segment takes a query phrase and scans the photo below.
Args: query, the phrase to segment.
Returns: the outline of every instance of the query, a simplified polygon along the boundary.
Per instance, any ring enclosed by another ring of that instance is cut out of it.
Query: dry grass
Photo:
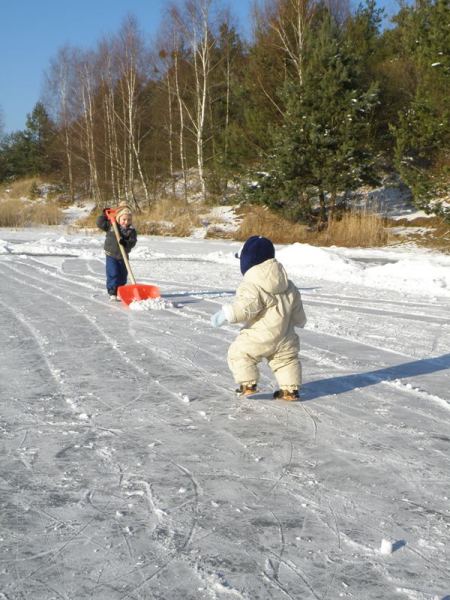
[[[450,224],[439,217],[424,217],[411,220],[403,219],[395,220],[391,220],[387,222],[389,239],[392,242],[402,243],[406,241],[414,243],[419,246],[436,249],[445,252],[450,252]],[[400,234],[393,228],[403,228],[404,231]]]
[[[44,225],[48,226],[60,224],[63,221],[64,215],[60,207],[55,201],[38,199],[34,200],[31,199],[33,190],[44,183],[40,177],[31,177],[0,185],[0,227],[24,227],[36,225]]]
[[[100,212],[98,209],[94,209],[90,214],[77,220],[76,222],[72,223],[73,230],[86,228],[87,229],[95,229],[97,228],[96,224],[96,220]]]
[[[200,220],[199,215],[204,207],[189,205],[187,206],[184,202],[177,200],[163,200],[156,203],[152,208],[133,215],[133,224],[141,235],[154,235],[184,237],[188,237],[192,233],[193,229],[200,225]],[[77,222],[77,226],[85,228],[96,228],[96,219],[100,212],[97,208],[93,213]]]
[[[399,242],[412,241],[420,245],[450,252],[450,226],[437,217],[424,219],[387,221],[375,214],[354,212],[345,214],[341,220],[332,222],[327,229],[318,232],[304,225],[293,223],[264,207],[247,205],[237,211],[242,218],[240,227],[235,231],[224,231],[220,226],[220,219],[210,219],[207,238],[225,238],[243,241],[253,235],[263,235],[280,244],[288,244],[298,242],[322,246],[361,247],[374,247]],[[208,212],[208,208],[198,204],[187,206],[181,201],[166,200],[157,203],[152,210],[135,215],[133,221],[140,234],[184,237],[189,236],[195,227],[200,226],[200,215]],[[416,228],[421,226],[425,232],[402,236],[396,234],[392,229],[394,227]],[[95,221],[99,211],[78,222],[79,227],[96,228]]]
[[[182,201],[174,199],[168,199],[157,202],[149,211],[143,212],[135,216],[134,220],[136,227],[140,233],[152,235],[171,235],[179,237],[186,237],[190,235],[194,229],[200,225],[199,213],[201,209],[198,205],[187,205]]]
[[[59,207],[53,202],[28,202],[15,199],[8,199],[0,202],[0,227],[24,227],[36,225],[45,225],[47,226],[60,224],[63,220],[64,216]]]
[[[5,183],[0,186],[0,198],[12,200],[18,200],[32,197],[31,196],[31,192],[34,187],[42,185],[44,183],[40,177],[28,177],[7,184]]]
[[[287,244],[297,242],[323,246],[370,247],[383,245],[388,241],[384,220],[376,215],[356,212],[345,214],[341,220],[332,222],[326,229],[319,232],[313,231],[304,225],[294,224],[265,208],[257,206],[246,209],[243,220],[235,238],[243,241],[252,235],[262,235],[271,239],[274,243]]]
[[[388,237],[385,226],[385,219],[377,215],[363,212],[350,212],[344,214],[341,220],[331,222],[326,230],[319,234],[320,245],[332,245],[344,247],[372,247],[385,245],[388,241]]]
[[[243,217],[239,228],[234,235],[235,239],[242,241],[253,235],[261,235],[267,237],[276,243],[280,243],[308,242],[308,232],[306,226],[302,225],[294,224],[284,219],[279,215],[266,208],[259,206],[250,206],[241,210]]]

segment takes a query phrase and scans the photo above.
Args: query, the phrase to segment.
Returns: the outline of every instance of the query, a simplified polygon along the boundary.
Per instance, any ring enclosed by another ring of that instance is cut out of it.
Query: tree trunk
[[[327,221],[327,217],[326,204],[325,195],[323,190],[319,190],[319,203],[320,209],[319,216],[318,229],[319,231],[323,229]]]
[[[98,176],[95,152],[94,129],[93,108],[93,104],[90,79],[91,75],[89,67],[85,64],[82,69],[82,100],[83,110],[84,132],[84,142],[86,153],[89,172],[89,183],[90,193],[97,206],[101,206],[101,194],[98,180]]]
[[[184,143],[184,132],[185,128],[184,119],[184,107],[182,97],[180,91],[178,71],[178,54],[175,50],[174,57],[174,62],[175,82],[176,94],[178,102],[180,126],[179,135],[179,144],[180,162],[183,180],[184,198],[186,205],[187,203],[187,176]]]

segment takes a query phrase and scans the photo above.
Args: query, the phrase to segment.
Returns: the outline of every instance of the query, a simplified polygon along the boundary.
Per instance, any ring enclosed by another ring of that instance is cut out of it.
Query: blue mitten
[[[221,310],[211,316],[211,323],[213,327],[221,327],[226,321],[227,320],[225,314],[223,310]]]

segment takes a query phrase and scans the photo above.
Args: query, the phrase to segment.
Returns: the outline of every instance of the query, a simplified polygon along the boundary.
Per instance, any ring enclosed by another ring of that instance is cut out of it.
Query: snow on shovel
[[[155,285],[137,284],[132,271],[125,249],[120,243],[120,235],[115,216],[116,214],[116,209],[107,209],[106,215],[112,226],[115,234],[122,257],[125,263],[128,275],[132,283],[118,287],[117,293],[122,302],[127,305],[134,301],[142,301],[153,298],[160,298],[160,289]]]

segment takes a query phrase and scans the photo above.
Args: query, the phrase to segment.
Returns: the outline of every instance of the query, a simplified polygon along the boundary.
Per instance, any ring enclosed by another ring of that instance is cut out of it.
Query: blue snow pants
[[[106,255],[106,287],[109,295],[116,295],[118,287],[127,283],[127,271],[125,263],[122,259],[117,259],[111,256]]]

